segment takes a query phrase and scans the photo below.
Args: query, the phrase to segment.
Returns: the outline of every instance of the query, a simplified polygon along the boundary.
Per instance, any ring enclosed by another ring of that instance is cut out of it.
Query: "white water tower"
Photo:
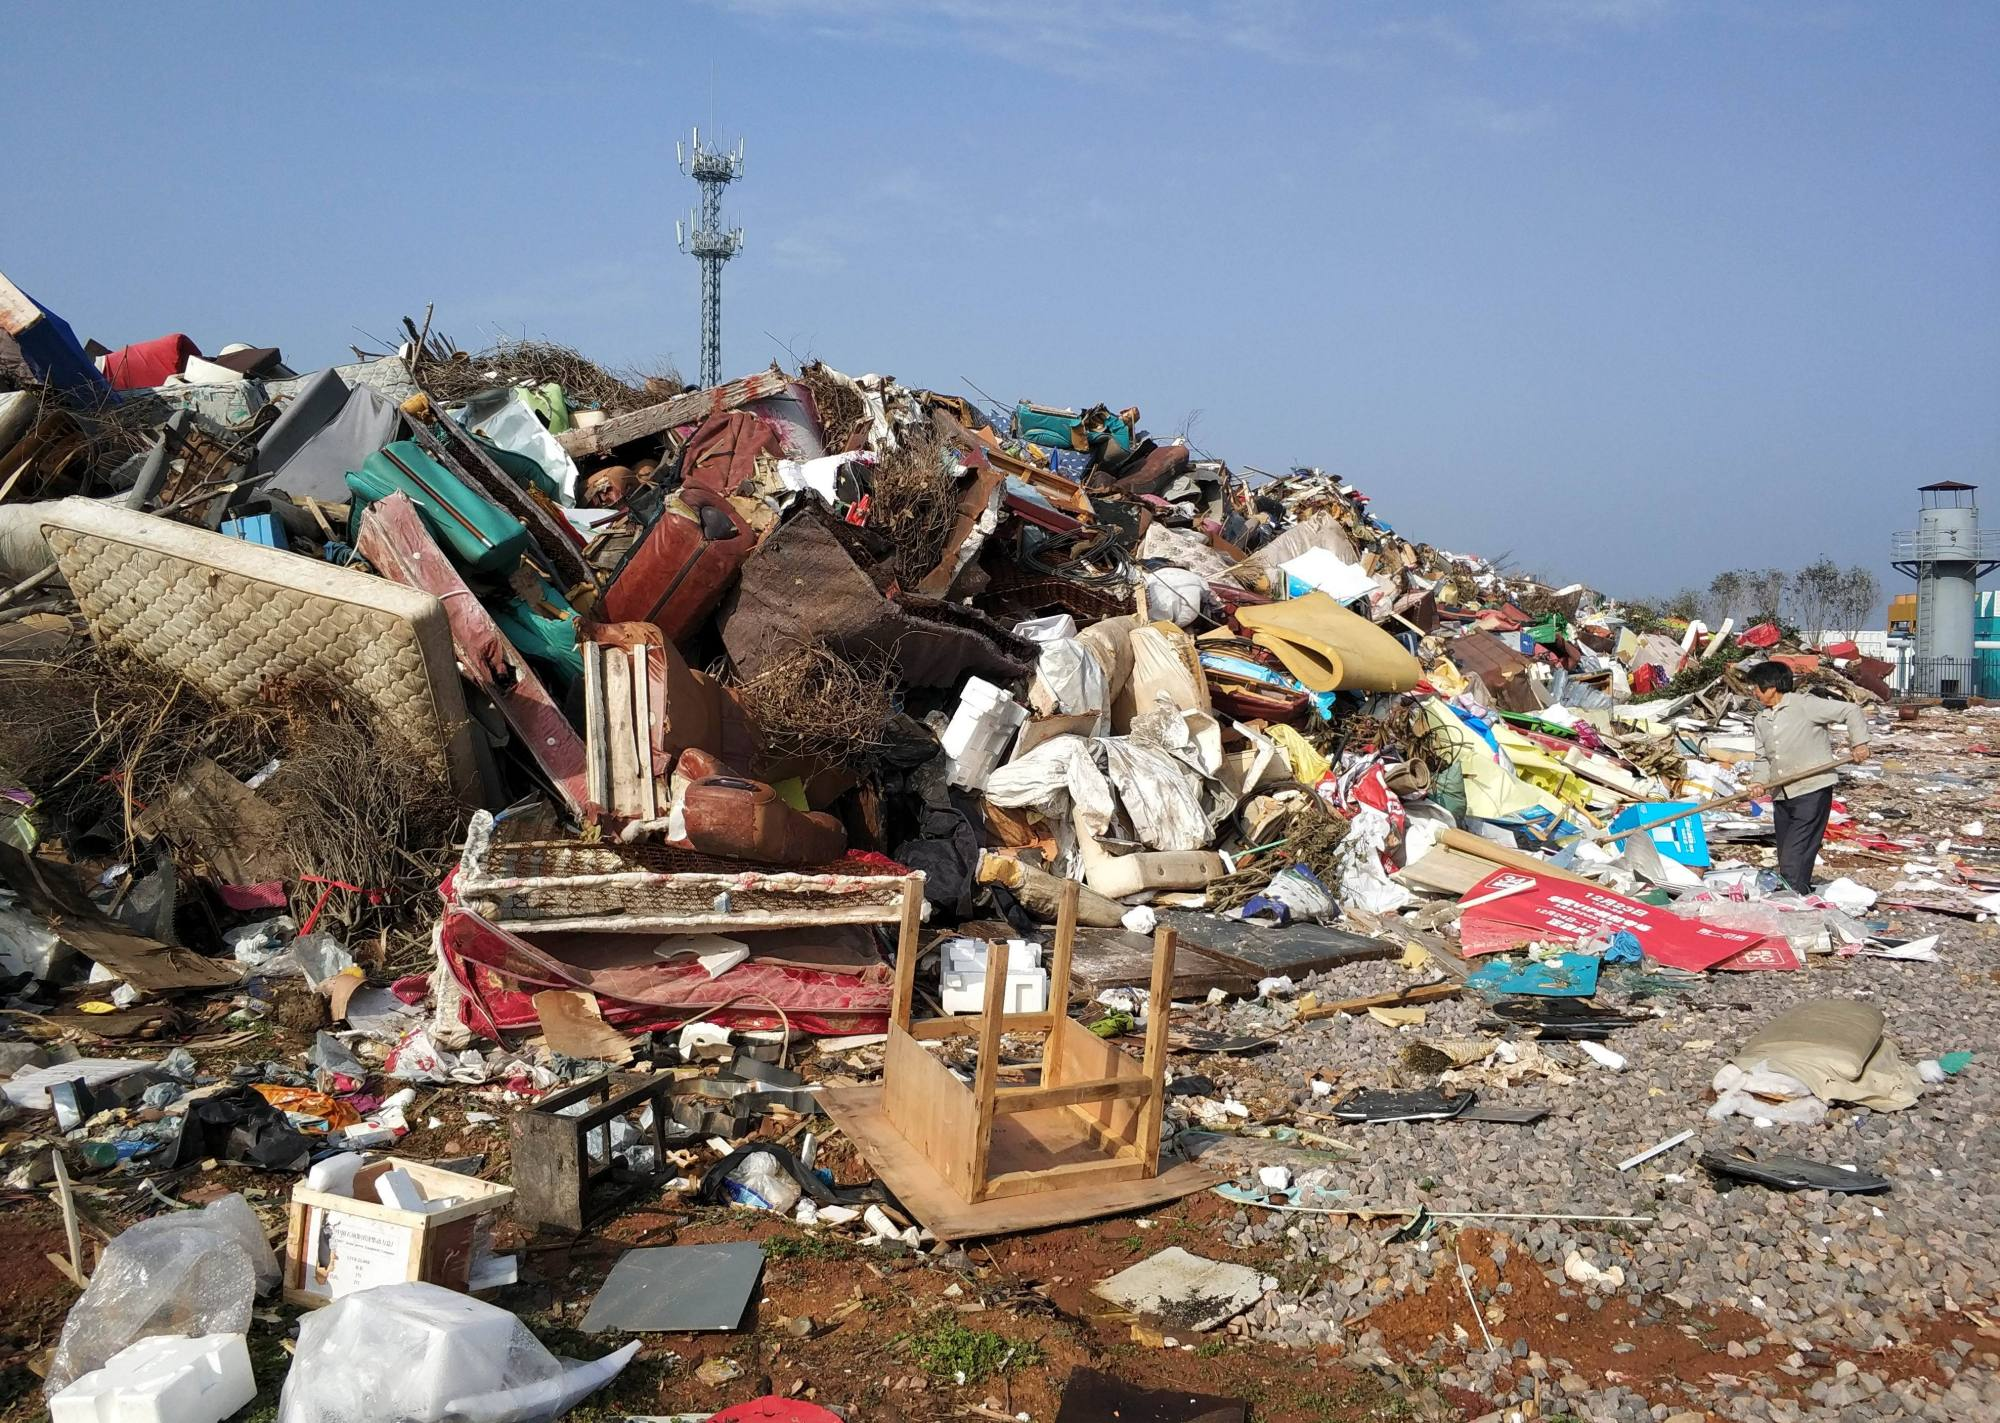
[[[1906,688],[1913,693],[1951,698],[1970,696],[1976,691],[1975,610],[1979,579],[2000,564],[2000,538],[1980,532],[1974,486],[1950,480],[1922,487],[1918,528],[1892,534],[1893,566],[1916,579],[1918,596],[1914,656]]]

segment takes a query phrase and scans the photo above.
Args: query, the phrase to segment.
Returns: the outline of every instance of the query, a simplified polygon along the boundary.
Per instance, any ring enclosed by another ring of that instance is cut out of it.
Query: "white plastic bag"
[[[724,1189],[732,1203],[782,1214],[788,1213],[804,1193],[799,1184],[771,1152],[755,1152],[744,1158],[730,1173],[725,1182]]]
[[[1415,897],[1403,885],[1390,879],[1381,859],[1392,829],[1388,816],[1382,811],[1371,806],[1362,806],[1354,811],[1349,830],[1337,853],[1340,866],[1340,896],[1342,901],[1376,914],[1392,913],[1410,904]]]
[[[128,1345],[150,1336],[246,1333],[256,1293],[276,1287],[280,1277],[278,1262],[255,1215],[241,1195],[230,1194],[201,1209],[155,1217],[132,1226],[108,1245],[85,1291],[70,1310],[50,1366],[44,1393],[53,1395],[78,1377],[101,1367]]]
[[[431,1423],[548,1423],[614,1378],[641,1348],[637,1340],[595,1362],[570,1365],[552,1355],[515,1315],[477,1299],[428,1283],[398,1283],[352,1293],[301,1321],[297,1350],[281,1395],[279,1423],[381,1423],[385,1420]]]

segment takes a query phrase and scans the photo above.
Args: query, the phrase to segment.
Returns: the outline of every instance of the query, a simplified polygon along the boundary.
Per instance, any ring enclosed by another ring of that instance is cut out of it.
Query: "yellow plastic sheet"
[[[1283,753],[1292,767],[1292,779],[1304,786],[1314,786],[1330,771],[1330,763],[1296,728],[1281,724],[1266,728],[1265,734]]]
[[[1453,749],[1455,760],[1463,775],[1469,815],[1485,818],[1501,818],[1540,809],[1558,815],[1564,814],[1561,799],[1507,771],[1496,759],[1487,744],[1462,723],[1442,701],[1431,697],[1424,702],[1424,712],[1443,740]]]

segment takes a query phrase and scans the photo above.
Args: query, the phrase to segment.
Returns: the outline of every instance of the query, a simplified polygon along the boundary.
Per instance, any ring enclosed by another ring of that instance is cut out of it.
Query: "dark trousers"
[[[1804,894],[1810,890],[1812,873],[1827,825],[1833,800],[1831,787],[1774,801],[1774,824],[1780,875],[1792,889]]]

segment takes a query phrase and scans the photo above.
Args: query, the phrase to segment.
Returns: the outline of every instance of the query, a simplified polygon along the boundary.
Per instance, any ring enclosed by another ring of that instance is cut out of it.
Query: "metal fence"
[[[1902,697],[1963,698],[1991,694],[1991,689],[1983,684],[1992,679],[1994,669],[1977,659],[1910,657],[1902,660],[1899,690]]]

